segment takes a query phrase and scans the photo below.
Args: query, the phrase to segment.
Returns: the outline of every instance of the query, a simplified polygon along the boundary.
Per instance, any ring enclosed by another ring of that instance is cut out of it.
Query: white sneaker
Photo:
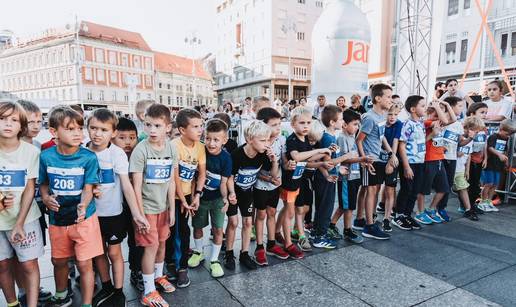
[[[500,210],[490,202],[486,205],[488,205],[490,209],[490,211],[494,212],[498,212]]]
[[[481,210],[485,212],[489,212],[487,211],[490,209],[486,208],[486,204],[483,202],[481,202],[477,204],[477,207]]]

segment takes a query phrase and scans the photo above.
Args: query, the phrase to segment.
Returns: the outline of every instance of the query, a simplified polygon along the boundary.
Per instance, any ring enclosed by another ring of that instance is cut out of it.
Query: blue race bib
[[[304,172],[307,162],[297,162],[296,165],[296,167],[293,173],[292,179],[295,180],[301,178],[301,177]]]
[[[0,169],[0,191],[23,191],[25,187],[26,181],[26,177],[27,171],[24,169],[7,169],[4,167]]]
[[[459,134],[449,130],[445,130],[443,137],[446,141],[450,143],[457,144],[459,140],[460,135]]]
[[[42,202],[41,194],[39,186],[39,184],[37,184],[35,188],[35,194],[34,198],[37,203]]]
[[[84,168],[69,168],[48,167],[47,171],[49,179],[49,185],[51,190],[53,194],[60,196],[76,196],[81,194],[84,184]]]
[[[504,153],[506,149],[507,140],[497,140],[495,144],[495,150],[501,153]]]
[[[360,164],[358,163],[352,163],[350,166],[350,174],[355,175],[359,175],[360,173]]]
[[[379,157],[381,161],[387,163],[389,159],[389,156],[387,152],[382,150],[380,153],[380,156]]]
[[[147,159],[146,169],[145,176],[145,183],[165,183],[169,181],[171,177],[172,173],[172,159]]]
[[[191,182],[193,179],[196,173],[197,167],[197,165],[190,164],[186,162],[182,161],[179,161],[179,176],[181,181],[186,182]]]
[[[111,168],[107,169],[101,169],[101,184],[104,185],[111,185],[115,183],[115,174],[113,169]]]
[[[214,191],[219,189],[221,184],[221,175],[212,173],[210,171],[206,171],[206,180],[205,187],[207,190]]]
[[[459,147],[459,151],[463,153],[465,155],[470,155],[472,150],[472,146],[471,145],[467,145],[465,146]]]
[[[235,178],[235,182],[237,186],[244,190],[246,190],[252,187],[255,183],[257,179],[257,175],[261,167],[260,168],[254,169],[239,169],[237,174]]]

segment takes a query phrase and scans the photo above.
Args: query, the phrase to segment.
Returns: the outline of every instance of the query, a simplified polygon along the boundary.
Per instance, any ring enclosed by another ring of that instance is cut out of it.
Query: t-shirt
[[[337,144],[340,148],[341,155],[344,155],[350,152],[354,152],[358,153],[355,137],[344,132],[338,136],[337,140]],[[347,180],[354,180],[360,178],[360,163],[350,163],[352,164],[347,164],[349,172],[347,176]]]
[[[354,111],[359,114],[361,115],[365,113],[366,113],[366,111],[364,107],[365,106],[360,105],[356,108],[355,108],[352,106],[349,107],[350,110]]]
[[[472,152],[473,142],[474,141],[470,141],[469,143],[465,145],[458,148],[458,152],[460,152],[464,155],[457,157],[456,168],[456,173],[464,173],[467,161]]]
[[[56,146],[56,144],[54,138],[50,139],[50,140],[46,142],[41,144],[41,151],[48,149],[54,146]]]
[[[274,141],[271,146],[272,150],[276,156],[281,165],[282,164],[281,160],[282,154],[286,152],[286,140],[283,135],[279,135]],[[258,178],[254,188],[261,190],[270,191],[274,190],[279,187],[273,184],[274,183],[264,181]],[[270,172],[272,164],[270,168],[262,167],[259,173],[266,176],[270,176]],[[279,178],[281,178],[281,167],[279,167]]]
[[[460,138],[464,133],[463,125],[460,121],[456,121],[449,125],[444,127],[443,138],[446,151],[445,152],[445,160],[457,160],[457,151],[458,145]]]
[[[425,159],[426,149],[425,140],[426,138],[424,124],[420,121],[415,121],[412,119],[408,119],[403,125],[400,135],[400,142],[405,142],[406,153],[408,160],[409,164],[419,164],[424,163]]]
[[[321,107],[319,106],[321,105],[317,104],[314,106],[313,115],[314,117],[320,119],[321,114],[323,109],[324,109],[325,106]]]
[[[295,170],[284,170],[282,174],[282,188],[289,191],[296,191],[300,186],[300,180],[306,171],[306,162],[302,161],[301,162],[297,162]],[[298,136],[294,133],[293,133],[287,137],[286,142],[286,156],[288,160],[292,160],[291,152],[294,151],[300,152],[304,152],[313,150],[313,148],[310,144],[307,137],[304,138],[304,140],[300,140]]]
[[[507,155],[507,151],[508,145],[507,147],[508,140],[500,138],[499,134],[496,133],[488,137],[487,142],[487,148],[488,146],[487,154],[487,165],[485,169],[498,172],[502,172],[505,168],[505,164],[495,155],[489,151],[489,148],[494,148],[498,152]]]
[[[66,226],[75,224],[78,217],[77,206],[81,201],[81,195],[86,184],[96,184],[100,183],[100,169],[96,154],[84,147],[79,147],[77,151],[70,155],[64,155],[58,152],[56,145],[42,152],[40,157],[39,176],[39,180],[40,184],[48,184],[49,188],[49,193],[57,196],[57,201],[60,206],[58,212],[49,210],[49,221],[51,225],[62,226]],[[86,209],[85,219],[94,214],[96,210],[94,197]]]
[[[206,150],[206,161],[207,159],[206,168],[206,182],[203,190],[202,199],[207,201],[216,199],[221,197],[220,188],[222,177],[230,178],[232,171],[232,163],[231,156],[226,150],[222,150],[218,155],[212,155]]]
[[[501,101],[496,102],[489,100],[483,101],[487,104],[488,108],[487,116],[503,116],[507,119],[510,119],[512,114],[512,104],[511,100],[505,97],[500,100]]]
[[[234,175],[235,187],[237,192],[251,192],[253,187],[257,180],[258,173],[262,167],[270,167],[270,161],[265,153],[257,153],[255,157],[252,158],[248,157],[244,150],[244,145],[239,147],[231,154],[233,162],[232,169],[232,175]]]
[[[169,140],[166,140],[164,148],[160,151],[153,148],[147,139],[141,142],[136,146],[131,155],[129,165],[129,173],[143,173],[142,194],[144,214],[159,214],[165,211],[169,205],[167,193],[170,185],[170,181],[174,176],[174,168],[177,167],[177,154],[175,149]]]
[[[229,153],[233,152],[236,148],[237,150],[238,145],[236,141],[232,139],[228,139],[227,143],[224,145],[224,149]]]
[[[443,131],[437,135],[433,137],[433,138],[426,142],[426,150],[425,161],[431,161],[444,160],[444,152],[445,150],[443,136]],[[425,120],[424,124],[426,131],[427,136],[432,133],[433,130],[432,127],[433,120]]]
[[[324,132],[322,137],[318,144],[317,143],[318,148],[328,148],[333,144],[337,145],[337,141],[336,136],[331,134],[327,132]],[[338,169],[336,165],[335,167],[329,170],[328,171],[329,174],[334,175],[338,175]],[[339,156],[340,156],[340,148],[339,151],[331,153],[331,158],[334,159]]]
[[[360,131],[366,135],[363,141],[363,149],[366,156],[372,156],[375,161],[380,161],[380,153],[382,145],[382,137],[384,136],[386,120],[385,115],[377,113],[372,109],[362,116],[361,129]]]
[[[391,147],[392,148],[394,140],[395,139],[399,139],[401,134],[401,130],[403,126],[403,124],[401,121],[397,120],[394,124],[390,126],[386,126],[384,136],[386,140]],[[380,160],[385,163],[387,163],[389,159],[389,156],[386,150],[382,149],[382,150],[380,154]]]
[[[16,150],[8,153],[0,151],[0,192],[5,193],[11,193],[14,197],[14,202],[11,208],[0,211],[0,231],[5,231],[12,230],[16,222],[19,212],[21,208],[20,203],[23,192],[29,179],[37,178],[38,174],[39,156],[39,150],[32,145],[25,142],[21,142]],[[29,223],[39,218],[41,213],[35,201],[33,200],[26,218],[25,223]]]
[[[173,146],[175,146],[177,151],[179,172],[179,179],[180,177],[182,191],[185,196],[192,194],[192,182],[198,171],[198,165],[206,165],[206,159],[205,146],[200,142],[196,142],[192,148],[187,147],[182,141],[181,138],[177,138],[171,141]]]
[[[101,197],[96,199],[96,208],[98,216],[103,217],[116,216],[121,214],[123,209],[122,205],[123,201],[123,192],[119,175],[128,175],[129,168],[129,164],[127,156],[121,148],[111,143],[107,148],[100,152],[95,152],[99,163],[101,176],[101,183],[100,187],[101,193]]]

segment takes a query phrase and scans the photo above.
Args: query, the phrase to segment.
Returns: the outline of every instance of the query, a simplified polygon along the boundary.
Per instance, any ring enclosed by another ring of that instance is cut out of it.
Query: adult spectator
[[[320,116],[322,111],[326,105],[326,97],[323,95],[319,95],[317,98],[317,104],[314,106],[313,115],[315,118],[320,119]]]
[[[307,102],[307,101],[306,97],[301,97],[299,100],[299,105],[302,106],[306,106]]]
[[[361,103],[361,96],[358,94],[353,94],[351,97],[351,104],[350,109],[361,115],[365,113],[367,112]]]
[[[344,96],[339,96],[336,101],[336,105],[342,109],[342,110],[346,109],[346,101]]]

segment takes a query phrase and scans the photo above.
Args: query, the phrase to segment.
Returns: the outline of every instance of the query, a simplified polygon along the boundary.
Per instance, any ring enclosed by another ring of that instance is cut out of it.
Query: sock
[[[299,238],[301,240],[306,238],[306,236],[304,235],[300,235]]]
[[[144,286],[144,295],[146,295],[156,290],[155,286],[154,281],[155,274],[142,274]]]
[[[82,304],[81,307],[92,307],[92,305],[90,304]]]
[[[210,262],[217,261],[218,261],[219,254],[221,249],[221,245],[212,244],[212,249],[211,253]]]
[[[263,244],[257,244],[256,250],[264,249],[264,248]]]
[[[203,249],[203,240],[202,238],[200,239],[194,239],[195,246],[194,251],[196,251],[200,253],[202,253]]]
[[[119,294],[123,292],[123,288],[114,288],[114,292],[115,294]]]
[[[7,306],[10,307],[19,306],[20,304],[18,300],[15,301],[11,303],[8,303]]]
[[[68,293],[68,289],[63,290],[65,291],[56,291],[55,296],[57,298],[63,299],[66,298],[66,297]]]
[[[241,251],[240,253],[241,257],[243,255],[248,255],[248,251]]]
[[[273,247],[276,243],[276,241],[274,240],[268,240],[267,243],[267,249],[269,249]]]
[[[345,228],[344,231],[345,234],[351,233],[352,229],[350,228]]]
[[[293,229],[292,232],[293,235],[295,235],[299,234],[299,231],[297,229]]]
[[[111,281],[112,280],[109,280],[105,282],[102,282],[102,289],[112,292],[114,289],[113,285]]]
[[[330,223],[330,227],[332,228],[336,227],[336,224],[334,223]]]
[[[163,272],[164,262],[160,262],[162,263],[155,263],[155,270],[154,272],[155,278],[159,278],[159,277],[163,276]]]
[[[25,289],[23,288],[19,288],[19,290],[18,297],[22,297],[22,296],[26,295]]]
[[[225,256],[234,256],[233,250],[226,250],[225,254],[227,255]]]

